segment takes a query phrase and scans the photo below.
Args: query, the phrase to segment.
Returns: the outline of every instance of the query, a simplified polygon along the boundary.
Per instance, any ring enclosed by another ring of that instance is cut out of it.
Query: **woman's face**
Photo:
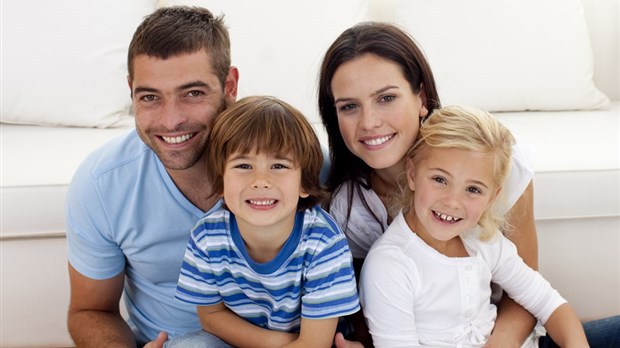
[[[331,82],[340,131],[348,149],[373,169],[388,169],[398,164],[403,164],[405,154],[415,141],[419,128],[420,118],[426,116],[427,112],[420,94],[414,94],[399,65],[373,54],[365,54],[340,66],[336,71]]]

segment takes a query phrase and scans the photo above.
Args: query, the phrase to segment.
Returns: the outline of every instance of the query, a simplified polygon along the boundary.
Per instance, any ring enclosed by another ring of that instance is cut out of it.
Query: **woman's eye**
[[[383,95],[385,96],[381,96],[380,99],[381,102],[389,102],[395,99],[397,97],[393,95]]]
[[[354,104],[346,104],[339,107],[340,112],[341,111],[349,111],[355,109],[357,106]]]

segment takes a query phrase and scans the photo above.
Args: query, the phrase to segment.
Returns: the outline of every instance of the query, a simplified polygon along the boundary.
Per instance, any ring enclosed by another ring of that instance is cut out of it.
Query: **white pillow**
[[[11,0],[2,3],[2,100],[1,121],[6,123],[90,127],[106,127],[114,125],[129,118],[131,100],[126,78],[127,73],[126,62],[127,49],[134,31],[145,15],[151,13],[156,8],[156,0],[108,0],[90,1],[68,0],[57,1]]]
[[[492,111],[555,110],[576,110],[605,108],[609,106],[609,99],[594,86],[593,79],[593,61],[591,45],[582,3],[577,0],[394,0],[394,21],[405,28],[420,45],[427,56],[434,73],[443,105],[464,104]]]
[[[320,63],[329,46],[344,30],[358,22],[368,20],[368,0],[326,0],[304,1],[276,0],[238,0],[234,1],[222,0],[170,0],[161,2],[166,6],[183,4],[207,7],[215,16],[223,14],[231,36],[232,64],[238,67],[240,72],[239,97],[250,95],[272,95],[280,98],[297,108],[314,123],[320,122],[316,93]]]

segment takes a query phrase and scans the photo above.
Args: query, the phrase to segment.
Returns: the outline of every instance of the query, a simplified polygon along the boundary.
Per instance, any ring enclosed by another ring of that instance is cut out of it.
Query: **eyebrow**
[[[389,85],[384,87],[383,87],[371,93],[370,96],[373,97],[391,89],[399,89],[399,87],[395,85]],[[334,101],[335,104],[340,102],[344,102],[354,100],[354,98],[339,98]]]
[[[177,91],[177,92],[197,87],[206,88],[210,90],[211,86],[208,84],[202,81],[193,81],[184,84],[174,89]],[[136,94],[145,92],[150,93],[154,93],[160,91],[156,88],[142,86],[138,86],[133,90]]]

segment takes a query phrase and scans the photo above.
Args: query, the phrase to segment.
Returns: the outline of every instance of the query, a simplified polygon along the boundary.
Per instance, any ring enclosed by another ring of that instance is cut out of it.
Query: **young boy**
[[[528,310],[544,325],[553,341],[562,347],[588,347],[583,328],[575,312],[541,275],[527,266],[517,254],[515,246],[498,231],[505,218],[494,210],[495,204],[510,168],[511,150],[514,140],[510,132],[489,114],[478,110],[452,106],[437,110],[421,125],[417,141],[407,154],[406,183],[395,218],[386,231],[370,249],[360,277],[360,297],[375,347],[484,347],[491,333],[497,313],[495,305],[491,303],[491,282],[497,283],[518,303]],[[522,347],[545,347],[554,346],[549,337],[532,334]]]
[[[293,346],[331,347],[339,317],[359,311],[359,306],[351,255],[344,235],[329,215],[316,204],[325,196],[318,178],[323,161],[319,142],[310,125],[301,113],[286,103],[271,97],[249,97],[239,101],[215,119],[209,138],[208,158],[210,162],[207,175],[212,185],[211,193],[224,199],[195,224],[191,234],[177,286],[176,299],[198,305],[198,313],[204,332],[192,333],[168,344],[188,345],[188,340],[203,345],[269,347]]]

